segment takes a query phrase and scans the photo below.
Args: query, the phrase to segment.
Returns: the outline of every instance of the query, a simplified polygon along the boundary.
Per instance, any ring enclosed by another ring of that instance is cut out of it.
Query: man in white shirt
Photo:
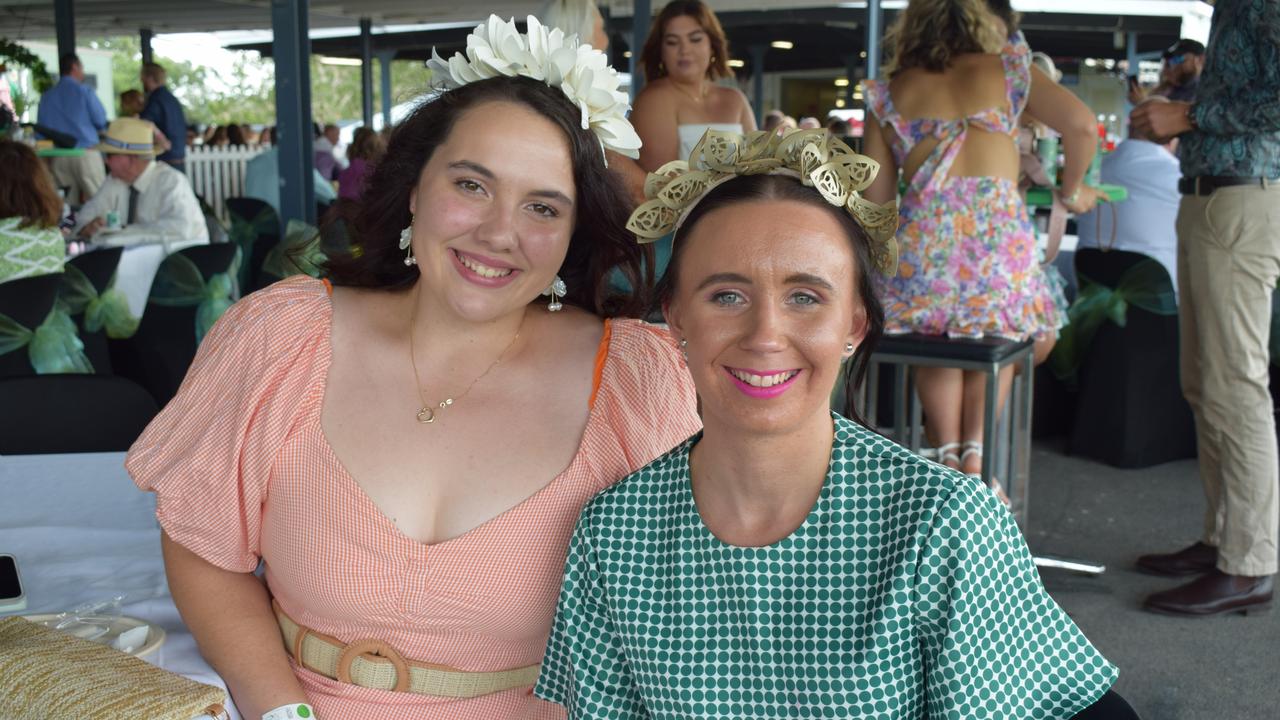
[[[120,246],[154,243],[162,243],[171,251],[192,245],[209,243],[208,230],[198,202],[185,175],[167,164],[155,162],[154,127],[151,122],[134,118],[121,118],[111,122],[98,148],[105,157],[110,176],[95,195],[79,209],[74,233],[105,245]],[[110,214],[114,215],[122,229],[107,226]]]
[[[1161,145],[1135,136],[1121,142],[1116,149],[1102,160],[1101,179],[1103,183],[1124,186],[1128,193],[1127,200],[1107,204],[1115,207],[1115,242],[1111,243],[1113,225],[1111,208],[1099,203],[1094,210],[1077,217],[1078,248],[1098,248],[1122,250],[1144,254],[1160,262],[1167,270],[1175,288],[1177,284],[1177,235],[1175,226],[1181,197],[1178,191],[1178,181],[1182,177],[1176,154],[1176,137]]]

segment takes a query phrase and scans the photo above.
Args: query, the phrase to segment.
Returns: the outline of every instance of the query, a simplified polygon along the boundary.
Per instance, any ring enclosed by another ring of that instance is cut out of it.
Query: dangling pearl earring
[[[548,311],[553,312],[557,312],[561,310],[563,306],[559,299],[567,294],[567,288],[563,280],[557,274],[552,282],[540,295],[546,296],[549,295],[551,300],[547,307]]]
[[[680,351],[683,357],[686,362],[688,361],[688,351],[687,353],[688,339],[681,339],[679,342]]]
[[[413,231],[411,225],[402,230],[400,234],[399,249],[408,251],[403,263],[407,266],[413,266],[417,264],[417,260],[413,255],[411,243]]]

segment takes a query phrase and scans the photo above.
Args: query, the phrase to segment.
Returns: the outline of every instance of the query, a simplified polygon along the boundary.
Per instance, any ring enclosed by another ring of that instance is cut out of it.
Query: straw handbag
[[[0,718],[7,720],[33,720],[145,718],[149,720],[188,720],[201,715],[223,716],[224,691],[163,670],[123,652],[51,629],[19,617],[0,618]]]

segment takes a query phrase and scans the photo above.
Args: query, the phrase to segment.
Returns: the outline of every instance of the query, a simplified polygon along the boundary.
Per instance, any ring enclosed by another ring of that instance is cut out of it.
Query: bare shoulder
[[[679,98],[665,76],[645,85],[637,96],[634,105],[637,110],[642,108],[674,106]]]
[[[403,332],[405,325],[404,314],[409,311],[412,294],[406,290],[390,290],[377,288],[335,287],[332,294],[333,326],[334,332],[349,339],[394,336]]]
[[[593,362],[604,332],[604,322],[598,317],[581,309],[566,304],[560,312],[550,313],[535,303],[526,317],[526,332],[537,338],[540,351],[551,352],[566,360],[588,360]]]

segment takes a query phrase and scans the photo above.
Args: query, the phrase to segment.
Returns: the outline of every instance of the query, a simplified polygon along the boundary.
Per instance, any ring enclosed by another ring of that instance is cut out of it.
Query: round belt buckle
[[[335,673],[337,681],[369,687],[353,681],[351,675],[351,664],[357,657],[364,656],[371,660],[384,659],[391,662],[396,671],[396,684],[391,690],[397,692],[407,692],[410,687],[410,669],[402,655],[384,641],[376,639],[365,639],[351,642],[346,645],[339,656]]]

